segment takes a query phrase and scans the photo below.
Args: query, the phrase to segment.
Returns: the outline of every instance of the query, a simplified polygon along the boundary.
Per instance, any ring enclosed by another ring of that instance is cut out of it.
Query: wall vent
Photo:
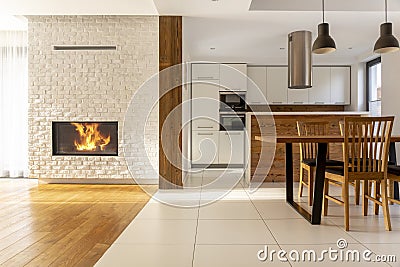
[[[117,50],[117,46],[96,45],[54,45],[53,48],[53,50],[60,51],[79,51],[77,50],[91,51],[96,50],[94,51],[115,50],[113,51]]]

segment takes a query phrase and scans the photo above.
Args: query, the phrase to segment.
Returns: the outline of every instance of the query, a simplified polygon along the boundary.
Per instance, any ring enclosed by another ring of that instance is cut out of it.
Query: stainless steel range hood
[[[312,87],[312,52],[311,48],[312,38],[312,33],[309,31],[297,31],[289,34],[288,37],[288,87],[291,89],[306,89]]]

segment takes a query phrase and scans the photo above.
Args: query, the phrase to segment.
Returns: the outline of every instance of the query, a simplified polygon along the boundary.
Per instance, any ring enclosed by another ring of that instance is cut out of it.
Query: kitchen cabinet
[[[331,103],[331,67],[313,67],[313,79],[312,88],[308,89],[308,102],[311,104],[327,104]]]
[[[244,164],[244,131],[220,131],[219,134],[219,147],[218,151],[219,155],[219,164]]]
[[[219,147],[219,131],[192,131],[192,164],[218,164],[218,160],[219,156],[218,157]]]
[[[248,78],[249,76],[247,88],[246,101],[248,105],[266,105],[267,89],[267,67],[247,67]]]
[[[214,63],[193,63],[192,66],[192,80],[219,80],[220,78],[220,64]]]
[[[288,68],[285,66],[280,67],[267,67],[267,76],[266,80],[267,86],[267,100],[269,104],[283,104],[287,103],[288,99],[288,76],[287,72]]]
[[[220,82],[221,90],[244,91],[248,90],[247,89],[247,64],[220,64]]]
[[[215,85],[210,84],[194,83],[192,86],[192,120],[192,129],[197,130],[204,131],[219,130],[219,87]]]
[[[288,104],[298,104],[296,105],[308,104],[309,102],[309,98],[308,89],[288,89]]]
[[[343,66],[345,67],[332,67],[330,68],[331,72],[331,102],[334,104],[350,104],[351,82],[351,68],[347,66]]]

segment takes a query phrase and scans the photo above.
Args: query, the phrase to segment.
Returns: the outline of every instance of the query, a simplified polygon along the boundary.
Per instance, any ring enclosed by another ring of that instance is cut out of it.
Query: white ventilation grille
[[[85,51],[92,51],[94,50],[101,51],[108,50],[106,51],[113,50],[117,50],[117,46],[99,45],[54,45],[53,48],[53,50],[60,51],[76,51],[80,50]]]

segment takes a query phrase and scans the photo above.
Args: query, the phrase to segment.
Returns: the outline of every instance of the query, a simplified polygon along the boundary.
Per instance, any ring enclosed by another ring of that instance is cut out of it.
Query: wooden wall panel
[[[251,116],[251,160],[250,164],[251,172],[251,178],[253,178],[257,167],[257,178],[261,179],[265,178],[265,182],[281,182],[285,181],[285,144],[276,144],[275,158],[269,171],[259,159],[262,147],[261,141],[255,140],[255,136],[260,134],[260,127],[255,116]],[[311,121],[315,120],[320,121],[329,121],[330,125],[330,135],[340,135],[339,122],[344,119],[344,115],[321,115],[317,116],[313,115],[303,116],[305,115],[279,116],[274,116],[277,137],[278,136],[297,135],[296,121]],[[295,181],[299,181],[300,153],[298,144],[293,145],[294,177]],[[330,159],[342,160],[342,144],[329,144]],[[269,121],[262,122],[264,116],[257,116],[261,125],[268,124]]]
[[[160,138],[159,153],[159,189],[172,189],[182,187],[182,173],[181,169],[182,161],[181,153],[182,141],[181,136],[179,135],[182,124],[182,111],[179,106],[182,102],[182,86],[175,87],[170,90],[172,84],[176,84],[182,81],[182,69],[178,67],[174,68],[174,71],[162,72],[167,68],[182,63],[182,17],[178,16],[159,16],[159,71],[160,69],[159,89],[160,98],[159,105],[159,134]]]

